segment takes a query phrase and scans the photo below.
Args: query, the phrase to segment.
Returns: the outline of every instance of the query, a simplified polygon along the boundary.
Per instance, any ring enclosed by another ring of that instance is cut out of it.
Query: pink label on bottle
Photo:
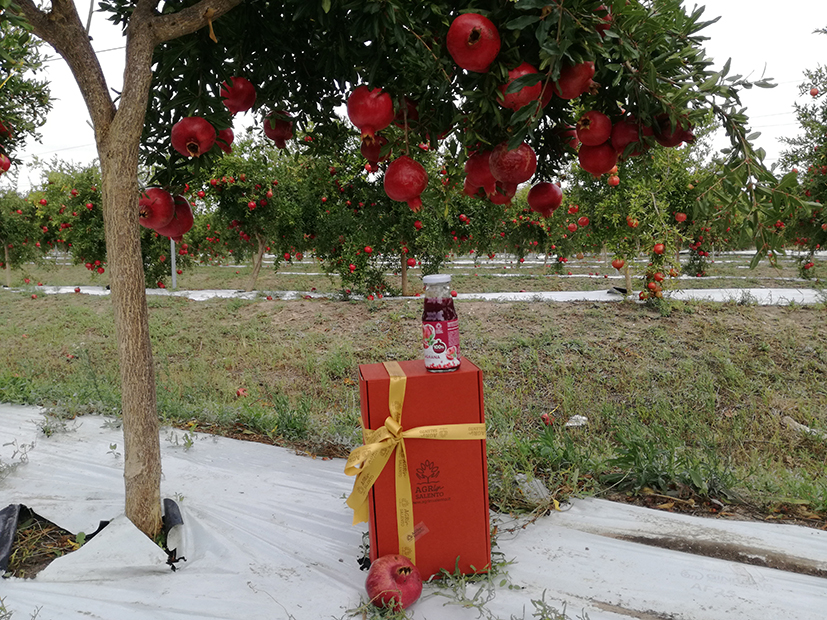
[[[423,343],[425,367],[430,370],[450,370],[458,367],[460,363],[458,320],[449,321],[426,321],[422,323],[423,335]]]

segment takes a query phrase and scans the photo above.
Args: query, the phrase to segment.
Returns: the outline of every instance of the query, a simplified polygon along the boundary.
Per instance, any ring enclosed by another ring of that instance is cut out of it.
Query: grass
[[[633,303],[581,303],[481,302],[457,301],[463,353],[484,370],[491,502],[500,511],[537,509],[514,481],[519,474],[542,480],[559,500],[573,494],[596,494],[640,501],[667,496],[715,510],[741,503],[767,517],[792,518],[823,525],[827,514],[827,440],[787,428],[784,415],[816,430],[827,431],[827,326],[824,306],[763,307],[748,303],[666,302],[657,308]],[[318,299],[291,301],[220,299],[198,302],[172,297],[149,297],[150,324],[156,371],[159,416],[167,425],[293,445],[322,454],[341,456],[360,443],[358,365],[418,356],[421,300],[403,299],[363,302]],[[119,411],[119,384],[110,299],[84,295],[47,295],[34,300],[27,293],[0,292],[0,401],[51,406],[56,414],[45,430],[59,430],[59,420],[91,412],[111,413]],[[198,268],[216,272],[212,286],[231,289],[235,273],[224,268]],[[456,289],[465,292],[484,277],[455,278]],[[536,275],[524,280],[544,285],[571,280]],[[514,290],[512,278],[490,278],[503,290]],[[584,427],[565,426],[575,414],[589,420]],[[542,422],[543,413],[554,419],[548,426]]]

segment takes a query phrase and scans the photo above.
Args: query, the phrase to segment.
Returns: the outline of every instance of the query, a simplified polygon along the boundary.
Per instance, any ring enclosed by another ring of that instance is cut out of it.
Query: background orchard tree
[[[799,189],[806,201],[777,221],[776,231],[783,232],[788,243],[801,252],[799,256],[799,267],[801,275],[806,278],[821,277],[813,260],[813,254],[827,246],[827,212],[823,206],[827,201],[827,67],[820,66],[813,70],[805,71],[806,80],[800,86],[801,94],[811,97],[811,102],[804,104],[795,104],[797,119],[803,135],[783,139],[789,147],[781,156],[781,165],[796,177]]]
[[[399,103],[406,97],[417,103],[418,125],[410,127],[405,154],[421,141],[464,160],[468,151],[506,143],[513,148],[525,140],[534,146],[541,176],[565,170],[569,156],[556,129],[574,122],[578,109],[597,108],[616,118],[628,113],[649,127],[665,115],[671,124],[696,123],[712,109],[733,139],[728,174],[703,192],[704,200],[752,213],[760,206],[771,216],[786,207],[784,196],[775,203],[775,178],[765,171],[747,139],[746,117],[737,111],[737,89],[750,85],[738,77],[713,72],[702,48],[703,8],[687,13],[678,0],[614,1],[575,0],[558,4],[538,0],[480,1],[468,6],[487,15],[500,31],[502,46],[486,73],[460,70],[444,46],[449,27],[458,10],[455,3],[442,2],[299,0],[242,3],[238,0],[173,0],[160,7],[157,0],[109,0],[100,4],[127,33],[123,92],[114,100],[74,6],[69,0],[54,0],[44,9],[32,0],[17,0],[13,13],[68,61],[87,104],[95,131],[101,167],[104,224],[121,372],[125,443],[126,516],[151,537],[160,529],[160,460],[153,363],[149,337],[137,208],[139,152],[157,173],[156,181],[177,194],[222,152],[217,148],[192,161],[170,148],[171,127],[184,117],[200,115],[221,131],[232,126],[232,116],[219,97],[222,82],[241,76],[255,85],[257,96],[252,113],[260,120],[271,111],[289,112],[297,130],[313,127],[313,140],[333,153],[341,145],[341,132],[328,123],[353,87],[363,84],[384,89]],[[505,108],[499,102],[523,89],[564,83],[567,69],[583,62],[595,62],[594,82],[572,100],[550,95],[546,106],[537,103],[542,88],[520,109]],[[535,68],[506,88],[509,72],[525,61]],[[751,186],[747,199],[740,190]]]
[[[30,32],[20,24],[10,19],[4,14],[6,2],[0,2],[0,184],[4,176],[11,175],[14,170],[6,171],[2,158],[8,158],[4,164],[13,164],[15,160],[14,153],[29,136],[39,139],[38,128],[42,126],[51,107],[49,87],[45,80],[39,78],[42,67],[42,58],[40,53],[41,41],[31,36]]]
[[[0,258],[5,274],[5,286],[12,286],[11,270],[38,258],[42,254],[38,240],[41,232],[38,223],[37,207],[29,200],[27,200],[12,190],[0,190],[0,242],[3,248]]]

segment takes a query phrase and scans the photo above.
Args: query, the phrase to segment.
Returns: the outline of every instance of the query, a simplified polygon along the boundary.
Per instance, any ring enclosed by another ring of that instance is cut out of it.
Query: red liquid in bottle
[[[452,297],[448,294],[437,297],[428,297],[426,292],[422,322],[424,358],[426,369],[433,372],[445,372],[454,370],[460,366],[458,319]]]

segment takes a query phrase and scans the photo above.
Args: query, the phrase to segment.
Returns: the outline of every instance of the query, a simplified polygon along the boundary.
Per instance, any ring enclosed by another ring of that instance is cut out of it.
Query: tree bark
[[[404,297],[408,296],[408,292],[407,261],[403,253],[401,256],[401,295]]]
[[[265,242],[260,234],[256,233],[257,249],[256,253],[254,257],[253,270],[251,277],[247,286],[244,292],[250,292],[254,290],[262,266],[264,253],[265,253]]]
[[[5,272],[6,286],[11,288],[11,278],[10,255],[7,242],[3,242],[4,249],[5,263]]]
[[[123,88],[117,109],[111,97],[100,65],[73,2],[69,0],[53,0],[48,12],[39,9],[32,0],[17,0],[20,11],[31,25],[34,34],[53,46],[69,65],[86,103],[93,124],[101,167],[103,211],[120,371],[124,436],[125,515],[146,535],[154,539],[162,526],[160,494],[161,461],[154,370],[150,339],[138,219],[138,155],[152,75],[151,63],[153,49],[160,43],[198,30],[241,2],[237,0],[204,0],[175,14],[160,15],[156,12],[157,0],[138,0],[127,28],[126,62]]]

